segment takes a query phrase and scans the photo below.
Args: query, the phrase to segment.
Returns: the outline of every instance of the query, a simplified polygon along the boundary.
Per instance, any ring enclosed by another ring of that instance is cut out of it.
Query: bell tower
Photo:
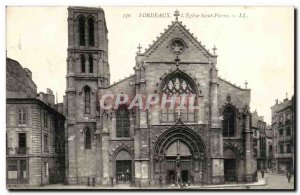
[[[104,87],[109,86],[110,78],[110,73],[108,61],[108,40],[107,36],[108,32],[106,24],[105,17],[103,9],[99,8],[79,7],[68,7],[68,56],[67,79],[69,82],[69,74],[86,78],[89,77],[94,80],[96,80],[99,87]]]
[[[66,159],[67,177],[70,184],[76,184],[94,178],[96,182],[101,182],[101,166],[94,163],[98,157],[101,161],[101,145],[97,139],[96,132],[100,123],[97,111],[98,89],[104,88],[110,85],[110,73],[108,61],[108,40],[107,35],[108,33],[105,18],[105,14],[103,8],[79,7],[68,7],[68,48],[66,84],[67,88],[66,91],[67,127],[68,151]]]

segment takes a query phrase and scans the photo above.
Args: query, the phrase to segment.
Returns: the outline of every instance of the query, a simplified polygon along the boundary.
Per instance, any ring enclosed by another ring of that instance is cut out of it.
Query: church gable
[[[132,96],[135,94],[135,75],[130,75],[130,76],[116,82],[110,85],[105,91],[108,92],[112,92],[114,94],[123,93]]]
[[[233,105],[241,111],[245,108],[245,106],[250,104],[250,94],[251,90],[249,89],[244,89],[233,84],[223,79],[219,78],[218,80],[219,82],[219,84],[218,95],[220,109],[223,105],[229,104]]]
[[[176,58],[177,54],[181,61],[188,62],[209,62],[209,59],[217,57],[216,55],[211,53],[194,37],[192,33],[181,24],[183,23],[176,20],[177,21],[173,22],[165,32],[160,35],[154,43],[147,48],[145,52],[138,55],[148,58],[149,61],[168,62],[173,62]]]

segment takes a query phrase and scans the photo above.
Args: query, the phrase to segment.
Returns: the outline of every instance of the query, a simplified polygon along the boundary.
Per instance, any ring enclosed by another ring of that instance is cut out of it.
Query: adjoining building
[[[80,7],[68,7],[68,31],[67,86],[65,98],[68,140],[67,176],[69,184],[87,184],[92,182],[98,185],[112,185],[122,183],[129,183],[136,186],[159,185],[169,185],[175,183],[179,180],[183,183],[202,184],[219,184],[227,182],[251,182],[256,180],[256,168],[253,156],[253,141],[251,128],[250,97],[250,89],[239,87],[218,76],[216,48],[212,52],[208,51],[178,19],[179,12],[174,12],[175,20],[143,53],[138,52],[135,59],[134,74],[114,84],[110,84],[110,67],[108,61],[108,32],[104,12],[102,8]],[[155,108],[150,111],[128,109],[127,104],[114,109],[105,110],[99,107],[98,100],[106,93],[116,94],[121,93],[133,97],[137,94],[145,95],[150,94],[196,94],[196,104],[199,109],[195,111],[184,110],[179,113],[168,109],[162,110]]]
[[[272,173],[272,166],[273,168],[272,164],[274,161],[274,155],[273,151],[274,146],[273,139],[274,136],[273,135],[272,126],[271,125],[267,125],[266,129],[265,133],[266,132],[265,136],[266,138],[266,150],[267,166],[267,171],[271,171]]]
[[[294,143],[295,131],[295,104],[294,95],[290,100],[286,97],[280,104],[277,99],[276,102],[271,108],[272,114],[272,128],[274,137],[273,140],[273,145],[275,146],[275,150],[273,150],[274,154],[275,161],[272,168],[274,172],[281,173],[285,173],[288,171],[294,171],[294,151],[295,141]]]
[[[266,144],[266,123],[263,116],[258,116],[258,114],[256,110],[252,113],[252,123],[253,139],[254,157],[256,158],[257,162],[256,161],[257,169],[258,170],[260,170],[268,168],[267,167]]]
[[[64,183],[65,177],[65,134],[64,127],[65,117],[55,109],[53,92],[49,89],[44,93],[37,94],[37,88],[32,79],[32,74],[30,70],[22,67],[17,61],[7,58],[6,61],[6,167],[6,179],[8,187],[12,187],[19,184],[32,186],[37,185],[42,185],[54,183]]]

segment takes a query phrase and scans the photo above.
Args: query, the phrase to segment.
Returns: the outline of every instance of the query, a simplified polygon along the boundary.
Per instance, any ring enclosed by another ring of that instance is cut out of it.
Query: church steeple
[[[99,89],[104,88],[110,85],[110,73],[108,61],[108,40],[107,35],[108,33],[106,25],[104,11],[102,8],[83,7],[68,7],[68,42],[67,73],[66,77],[67,81],[66,98],[67,128],[68,136],[73,139],[68,139],[68,168],[67,176],[71,182],[78,183],[78,172],[86,168],[84,164],[78,163],[81,156],[86,155],[85,150],[90,152],[89,160],[93,157],[100,159],[102,153],[93,151],[95,147],[100,147],[100,141],[93,139],[100,128],[100,121],[98,105],[99,100],[98,95]],[[96,177],[101,178],[103,173],[98,172]],[[83,146],[78,143],[85,143]]]
[[[83,76],[87,79],[84,80],[90,79],[97,82],[98,87],[105,87],[109,86],[110,82],[110,74],[108,60],[108,40],[107,35],[108,33],[105,20],[104,12],[102,8],[78,7],[69,7],[68,10],[68,72],[67,77],[73,74]],[[71,64],[70,58],[74,62]]]

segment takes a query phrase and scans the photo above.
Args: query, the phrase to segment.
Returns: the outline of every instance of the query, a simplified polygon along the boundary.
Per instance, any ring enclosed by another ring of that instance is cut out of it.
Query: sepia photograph
[[[11,190],[104,190],[213,191],[244,190],[250,191],[275,190],[296,191],[296,141],[295,44],[295,7],[289,6],[266,7],[252,6],[221,7],[203,6],[87,6],[7,6],[5,14],[6,102],[6,171],[6,189]]]

